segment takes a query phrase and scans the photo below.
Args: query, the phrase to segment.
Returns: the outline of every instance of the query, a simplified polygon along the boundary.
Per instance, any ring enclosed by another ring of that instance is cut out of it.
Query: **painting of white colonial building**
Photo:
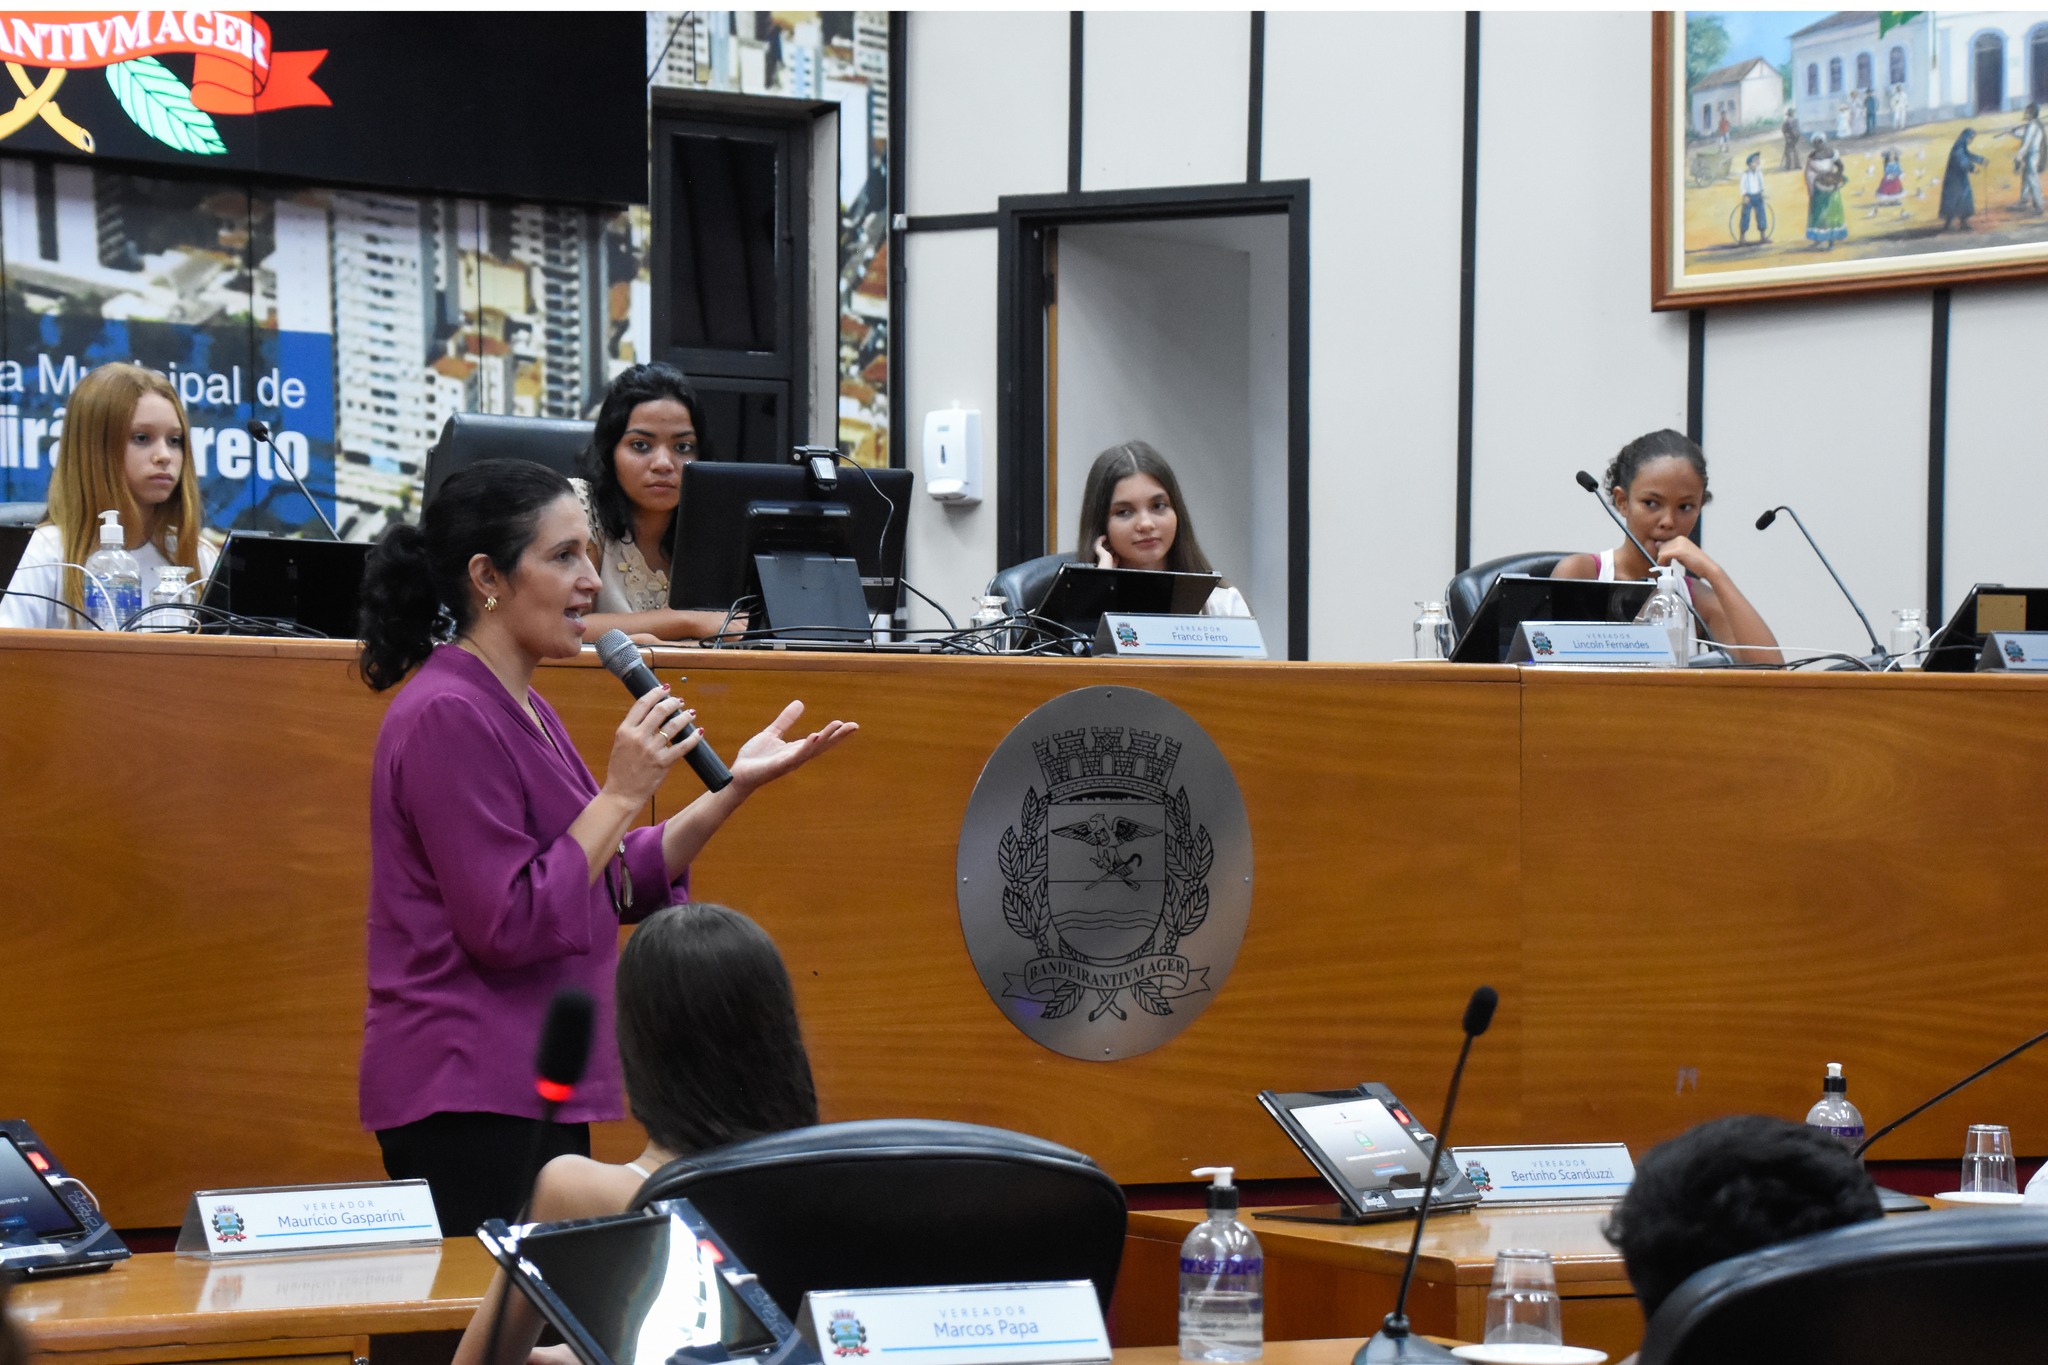
[[[1732,129],[1780,118],[1783,108],[1783,87],[1781,73],[1764,58],[1755,57],[1710,71],[1691,88],[1691,131],[1696,137],[1715,134],[1724,116]]]
[[[1793,104],[1803,127],[1818,129],[1833,127],[1840,107],[1874,92],[1884,120],[1890,120],[1893,90],[1903,87],[1908,122],[1918,123],[2017,110],[2032,102],[2048,102],[2048,10],[2040,11],[1924,11],[1887,23],[1893,12],[1849,11],[1830,13],[1790,35]]]

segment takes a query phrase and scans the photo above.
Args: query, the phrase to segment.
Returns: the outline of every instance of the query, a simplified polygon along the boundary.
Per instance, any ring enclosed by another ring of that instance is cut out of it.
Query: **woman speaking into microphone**
[[[378,692],[406,681],[383,718],[373,758],[367,1004],[359,1089],[362,1123],[376,1133],[390,1177],[428,1180],[445,1236],[466,1236],[485,1218],[516,1216],[539,1158],[589,1153],[588,1123],[623,1115],[611,1000],[618,927],[686,897],[689,863],[748,794],[830,749],[858,728],[838,720],[796,741],[784,738],[803,712],[796,701],[734,755],[731,783],[651,827],[633,828],[639,813],[704,732],[670,743],[695,717],[664,686],[635,700],[618,727],[600,785],[531,681],[541,659],[575,656],[600,587],[585,513],[565,478],[535,463],[485,460],[450,477],[426,508],[420,526],[393,525],[370,551],[361,588],[362,676]],[[593,1050],[588,1077],[551,1124],[534,1087],[533,1049],[551,997],[564,986],[580,987],[597,1002]]]

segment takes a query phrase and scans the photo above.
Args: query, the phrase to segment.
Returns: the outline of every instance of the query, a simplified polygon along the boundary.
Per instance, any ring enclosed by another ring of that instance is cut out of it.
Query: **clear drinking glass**
[[[2016,1168],[2009,1129],[2003,1125],[1971,1125],[1968,1130],[1962,1162],[1960,1190],[1966,1193],[2018,1194]]]
[[[1923,622],[1922,610],[1915,608],[1895,609],[1890,635],[1890,653],[1901,660],[1900,667],[1919,667],[1931,638]]]
[[[1421,660],[1447,660],[1455,644],[1452,624],[1448,616],[1445,603],[1441,601],[1421,601],[1416,604],[1422,611],[1413,624],[1414,640],[1414,658]]]
[[[1507,1343],[1562,1346],[1561,1309],[1551,1257],[1547,1251],[1526,1249],[1504,1249],[1497,1254],[1487,1305],[1484,1345]]]

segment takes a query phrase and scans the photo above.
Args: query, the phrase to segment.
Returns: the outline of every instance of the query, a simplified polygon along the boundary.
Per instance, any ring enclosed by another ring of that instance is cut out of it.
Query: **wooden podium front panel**
[[[1466,994],[1482,979],[1517,998],[1518,691],[1512,670],[714,655],[691,650],[660,655],[726,757],[794,695],[810,703],[809,725],[840,715],[864,727],[845,747],[749,802],[695,868],[694,894],[741,907],[769,927],[789,959],[827,1117],[931,1116],[1000,1124],[1077,1146],[1126,1183],[1182,1180],[1194,1165],[1231,1161],[1248,1177],[1308,1175],[1307,1165],[1254,1103],[1255,1091],[1382,1080],[1420,1097],[1442,1085]],[[119,1227],[175,1224],[193,1189],[372,1178],[381,1171],[374,1142],[357,1124],[370,755],[385,702],[352,675],[353,648],[338,644],[7,632],[0,642],[8,934],[12,1019],[0,1042],[8,1100],[94,1186]],[[1255,887],[1249,926],[1234,972],[1200,1020],[1156,1052],[1110,1065],[1079,1062],[1038,1047],[1009,1025],[983,991],[961,942],[953,879],[962,813],[984,761],[1029,710],[1075,687],[1111,682],[1149,688],[1203,723],[1235,770],[1254,836]],[[626,698],[615,679],[582,660],[542,669],[536,681],[600,775]],[[1462,1131],[1475,1140],[1507,1141],[1521,1131],[1515,1018],[1508,1010],[1473,1065]],[[679,769],[657,801],[664,815],[695,794],[695,778]],[[613,1155],[637,1142],[624,1125],[599,1137]]]
[[[1852,1097],[1872,1130],[2038,1030],[2048,948],[2030,918],[2048,875],[2048,842],[2040,833],[2048,752],[2048,698],[2036,680],[1968,675],[1566,674],[1531,671],[1524,680],[1525,1119],[1531,1141],[1628,1140],[1636,1150],[1721,1113],[1768,1112],[1799,1120],[1818,1096],[1825,1062],[1844,1062]],[[1886,1139],[1876,1153],[1889,1158],[1956,1158],[1968,1122],[2006,1122],[2027,1154],[2048,1145],[2042,1061],[2022,1060]]]

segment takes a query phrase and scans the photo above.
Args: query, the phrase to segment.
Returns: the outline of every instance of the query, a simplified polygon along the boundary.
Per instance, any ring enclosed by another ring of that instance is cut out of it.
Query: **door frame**
[[[1010,196],[998,200],[998,366],[997,433],[998,567],[1007,567],[1047,553],[1049,487],[1046,305],[1052,290],[1046,253],[1051,234],[1068,225],[1285,214],[1288,220],[1287,445],[1288,606],[1286,628],[1286,658],[1307,659],[1310,513],[1309,498],[1309,181],[1296,181]]]

